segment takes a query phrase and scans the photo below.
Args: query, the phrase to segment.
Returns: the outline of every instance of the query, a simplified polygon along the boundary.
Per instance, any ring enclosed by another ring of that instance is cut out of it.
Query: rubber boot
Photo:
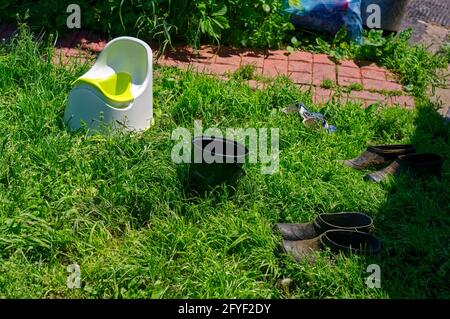
[[[386,179],[390,175],[399,175],[403,171],[407,170],[414,174],[419,175],[434,175],[439,176],[441,173],[442,166],[444,162],[444,158],[438,154],[426,153],[418,153],[414,154],[410,154],[401,156],[395,161],[385,168],[375,172],[368,174],[364,177],[365,180],[369,180],[378,183]]]
[[[293,241],[298,240],[305,240],[314,238],[328,230],[335,229],[348,230],[352,230],[364,232],[370,232],[373,228],[373,222],[372,218],[365,214],[357,212],[340,212],[342,213],[325,214],[321,214],[311,222],[307,223],[294,223],[290,224],[284,223],[280,223],[276,225],[277,230],[285,240],[289,240]]]
[[[381,244],[379,240],[372,235],[366,233],[346,230],[329,230],[315,238],[307,240],[293,241],[283,240],[282,246],[283,252],[292,256],[298,262],[303,260],[314,261],[314,252],[329,249],[334,253],[347,253],[367,255],[371,254],[375,254],[379,252],[381,248]]]
[[[428,153],[417,153],[403,156],[399,156],[399,160],[402,166],[406,169],[410,170],[412,173],[421,175],[422,174],[440,176],[442,171],[442,167],[445,160],[442,156],[438,154]]]
[[[191,154],[191,163],[189,169],[188,187],[194,194],[203,195],[209,190],[213,189],[217,186],[224,184],[232,191],[235,187],[241,177],[245,175],[245,171],[242,168],[249,151],[245,146],[235,141],[226,139],[220,137],[206,136],[199,136],[194,138],[192,142],[193,150]]]
[[[386,165],[390,163],[395,160],[398,156],[403,155],[415,153],[415,148],[411,145],[407,144],[405,145],[389,145],[369,146],[366,151],[359,156],[353,159],[342,161],[345,165],[353,168],[362,170],[368,167]]]

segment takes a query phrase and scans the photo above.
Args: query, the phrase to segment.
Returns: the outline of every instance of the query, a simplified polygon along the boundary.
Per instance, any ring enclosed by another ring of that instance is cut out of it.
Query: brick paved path
[[[323,88],[322,84],[325,79],[330,83],[341,88],[357,87],[361,90],[344,90],[351,92],[344,94],[343,99],[361,101],[364,106],[377,102],[393,105],[398,105],[409,108],[414,108],[414,99],[404,93],[394,74],[387,70],[373,63],[349,61],[343,61],[339,64],[334,63],[327,55],[298,51],[290,54],[286,51],[279,50],[266,52],[225,48],[218,50],[212,46],[203,46],[198,50],[194,50],[188,47],[182,47],[170,52],[156,61],[157,65],[174,66],[185,69],[190,68],[197,71],[209,74],[222,75],[233,72],[245,65],[254,65],[258,74],[264,77],[273,77],[281,75],[287,76],[302,89],[313,88],[314,103],[325,103],[330,100],[336,90]],[[252,80],[248,84],[256,88],[261,88],[265,84]]]
[[[404,92],[395,75],[373,63],[366,62],[342,61],[339,65],[334,62],[326,55],[298,51],[290,54],[286,51],[279,50],[271,51],[255,51],[222,47],[218,50],[213,46],[203,46],[197,50],[187,47],[179,47],[156,60],[155,64],[177,67],[220,76],[223,78],[245,65],[253,65],[260,76],[270,78],[282,75],[287,76],[302,90],[312,89],[314,103],[325,103],[335,96],[337,86],[345,93],[339,96],[344,103],[349,100],[361,102],[362,106],[378,102],[389,105],[396,105],[408,108],[414,108],[414,99]],[[87,32],[82,31],[71,34],[60,42],[56,62],[66,63],[70,59],[84,60],[101,51],[105,46],[107,41]],[[249,80],[248,84],[255,89],[264,87],[264,81]],[[323,88],[323,80],[329,80],[327,84],[333,84],[333,88]],[[0,25],[0,40],[2,37],[2,29]],[[11,33],[10,29],[6,30]]]

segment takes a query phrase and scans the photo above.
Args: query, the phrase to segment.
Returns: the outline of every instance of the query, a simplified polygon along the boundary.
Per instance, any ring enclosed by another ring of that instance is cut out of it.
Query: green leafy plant
[[[282,45],[289,36],[289,32],[294,29],[288,18],[280,13],[280,4],[278,0],[250,0],[246,1],[234,0],[128,0],[107,0],[99,1],[79,0],[79,4],[83,13],[82,24],[84,29],[103,32],[112,36],[125,35],[138,35],[152,41],[158,41],[163,49],[179,39],[195,46],[199,45],[203,41],[239,45],[259,47],[277,47]],[[66,31],[66,14],[61,14],[72,1],[68,0],[53,1],[47,0],[36,2],[21,0],[15,1],[3,0],[2,5],[6,10],[0,10],[0,20],[14,23],[16,13],[22,14],[28,10],[30,14],[29,20],[33,28],[39,29],[44,28],[48,31]],[[46,16],[42,16],[41,12],[46,12]]]
[[[401,32],[398,36],[391,35],[387,37],[383,37],[381,31],[372,30],[367,33],[366,41],[361,45],[354,48],[349,56],[361,60],[374,61],[384,66],[398,74],[405,88],[417,96],[424,96],[428,87],[442,85],[444,79],[439,75],[438,70],[447,68],[448,62],[448,58],[445,53],[445,49],[434,54],[430,53],[424,45],[417,44],[412,46],[409,41],[413,30],[409,29]]]
[[[346,28],[342,27],[331,40],[326,40],[322,37],[316,37],[316,43],[318,51],[326,53],[335,61],[339,61],[347,57],[351,56],[357,45],[351,42],[347,42],[347,33]]]
[[[197,30],[200,34],[204,34],[214,39],[218,44],[221,38],[222,30],[230,28],[228,20],[226,16],[227,10],[227,6],[224,4],[219,5],[213,2],[215,0],[210,0],[206,1],[203,1],[197,4],[197,8],[199,12],[198,30]]]
[[[326,53],[337,61],[345,59],[354,59],[362,61],[373,61],[397,73],[403,85],[405,90],[410,92],[417,96],[425,96],[428,86],[442,86],[445,80],[439,73],[439,70],[447,68],[449,57],[449,53],[448,45],[444,45],[443,48],[434,54],[430,53],[425,46],[419,44],[411,45],[409,41],[413,32],[410,29],[400,32],[397,36],[391,35],[385,38],[380,30],[371,30],[365,32],[364,41],[360,46],[346,41],[346,33],[344,29],[341,29],[334,38],[329,39],[322,37],[315,38],[316,45],[311,48],[313,51]],[[301,48],[301,43],[296,45]]]

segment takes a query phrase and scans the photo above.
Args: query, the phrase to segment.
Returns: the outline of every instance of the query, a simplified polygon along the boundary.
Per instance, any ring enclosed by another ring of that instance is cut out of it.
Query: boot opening
[[[248,155],[249,151],[245,146],[237,142],[222,138],[218,137],[210,136],[201,136],[194,138],[193,143],[195,148],[208,153],[212,156],[222,157],[225,160],[222,162],[226,162],[225,159],[228,158],[232,158],[234,162],[238,162],[238,159],[241,159]]]
[[[418,166],[424,166],[439,165],[443,163],[443,157],[437,154],[429,153],[420,153],[416,154],[412,154],[407,156],[402,156],[401,159],[407,163],[411,165]]]
[[[407,144],[399,144],[397,145],[386,145],[370,146],[369,145],[368,150],[378,154],[383,154],[387,155],[392,154],[407,154],[414,153],[415,149],[413,145]]]
[[[353,231],[330,230],[326,232],[324,238],[326,240],[326,244],[337,250],[343,250],[362,253],[375,253],[379,251],[381,247],[379,240],[375,237],[371,235],[364,233]]]
[[[331,226],[335,226],[345,228],[354,228],[369,227],[373,224],[372,218],[364,214],[360,213],[352,213],[351,212],[347,213],[324,214],[319,217],[322,221]]]
[[[391,150],[408,149],[413,149],[414,147],[413,145],[407,144],[397,144],[395,145],[384,145],[372,146],[375,148],[382,150]]]

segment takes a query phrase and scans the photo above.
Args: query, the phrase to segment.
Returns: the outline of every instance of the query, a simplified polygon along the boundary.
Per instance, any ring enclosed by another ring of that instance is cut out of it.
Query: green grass
[[[239,80],[254,80],[258,78],[257,69],[256,65],[250,64],[248,65],[244,65],[238,68],[232,75],[232,79]]]
[[[320,85],[320,87],[327,89],[331,89],[335,87],[336,85],[335,81],[334,81],[330,79],[323,79]]]
[[[412,29],[408,29],[404,30],[397,35],[390,35],[384,38],[382,30],[370,30],[364,32],[364,40],[362,44],[358,45],[346,41],[346,31],[342,29],[332,38],[324,38],[314,35],[298,41],[298,47],[310,51],[326,53],[334,60],[339,61],[345,59],[354,59],[361,62],[366,61],[372,61],[394,72],[398,77],[405,90],[414,96],[422,98],[426,96],[430,86],[439,87],[445,86],[446,79],[439,74],[439,70],[446,69],[450,60],[448,41],[442,44],[441,49],[433,55],[424,44],[417,43],[411,44]]]
[[[347,88],[348,91],[362,91],[363,89],[363,88],[362,84],[354,82],[355,83],[350,83]]]
[[[279,78],[263,90],[253,91],[240,79],[224,82],[216,78],[160,67],[154,80],[155,126],[141,134],[88,135],[82,132],[70,133],[61,122],[65,103],[72,81],[86,70],[88,66],[56,67],[51,64],[48,49],[35,46],[28,36],[23,35],[12,43],[0,47],[0,297],[17,298],[195,298],[217,297],[228,298],[339,298],[450,297],[448,282],[450,267],[449,162],[444,163],[442,179],[433,177],[417,180],[405,175],[378,185],[362,181],[363,173],[339,165],[336,160],[357,156],[368,144],[413,142],[420,151],[434,151],[449,157],[449,128],[429,103],[423,100],[415,111],[393,108],[375,108],[361,109],[359,105],[330,103],[321,108],[311,103],[311,96],[300,91],[287,79]],[[259,165],[245,164],[246,173],[233,196],[220,192],[196,201],[185,194],[182,177],[185,167],[171,162],[171,132],[178,126],[193,128],[194,119],[202,119],[204,127],[280,127],[280,173],[272,175],[261,175]],[[336,256],[330,260],[327,251],[321,254],[316,265],[297,264],[288,257],[280,258],[274,252],[281,239],[271,232],[276,222],[307,222],[322,212],[361,211],[370,214],[375,220],[376,234],[383,242],[383,251],[376,257]],[[331,135],[304,127],[296,115],[288,116],[278,110],[301,99],[313,110],[323,112],[339,132]],[[379,263],[382,273],[382,289],[368,289],[365,284],[367,265]],[[66,267],[73,263],[81,265],[82,289],[68,289]],[[292,278],[292,286],[283,289],[278,283],[283,278]]]

